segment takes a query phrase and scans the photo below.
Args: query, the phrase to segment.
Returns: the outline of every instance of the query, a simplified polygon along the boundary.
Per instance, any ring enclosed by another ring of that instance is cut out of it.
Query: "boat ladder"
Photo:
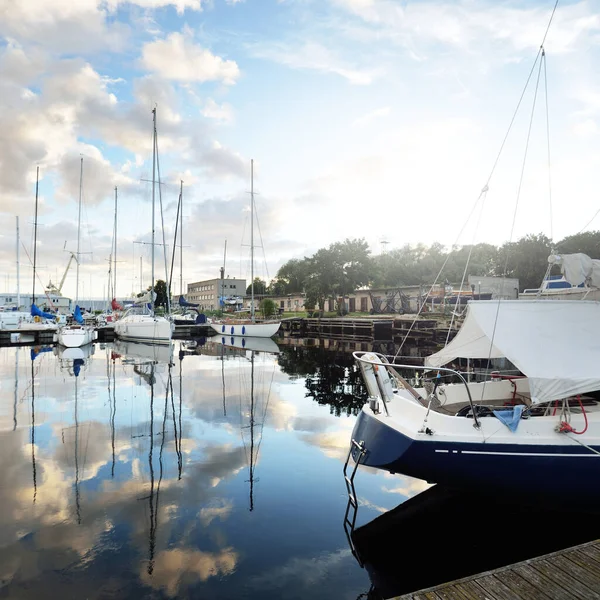
[[[344,478],[347,490],[348,500],[344,518],[344,528],[348,541],[352,553],[362,568],[363,563],[355,547],[352,537],[356,522],[358,507],[358,500],[355,489],[354,480],[358,467],[362,459],[366,452],[364,441],[358,442],[352,438],[349,451],[343,468]],[[349,464],[351,458],[354,458],[354,464],[349,475]],[[356,457],[352,456],[355,451]]]

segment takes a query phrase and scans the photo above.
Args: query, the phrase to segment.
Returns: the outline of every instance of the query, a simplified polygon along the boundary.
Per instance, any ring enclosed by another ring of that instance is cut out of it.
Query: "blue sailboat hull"
[[[352,436],[355,441],[364,443],[366,450],[360,464],[395,473],[401,473],[433,483],[437,483],[458,487],[474,487],[517,491],[521,493],[568,495],[579,500],[600,500],[600,454],[600,446],[589,448],[579,445],[563,446],[524,444],[465,443],[437,440],[433,437],[421,435],[414,439],[389,426],[362,410],[355,425]],[[356,461],[357,450],[352,454]]]

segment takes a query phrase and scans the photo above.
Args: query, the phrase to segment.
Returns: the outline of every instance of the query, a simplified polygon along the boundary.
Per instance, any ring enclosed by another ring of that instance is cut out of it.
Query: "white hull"
[[[64,326],[59,329],[56,335],[56,341],[61,345],[67,348],[77,348],[88,345],[97,339],[97,333],[93,327],[89,326]]]
[[[46,322],[32,322],[34,323],[26,322],[21,322],[18,327],[18,329],[29,331],[56,331],[59,327],[58,323]]]
[[[174,327],[172,322],[163,317],[155,317],[148,315],[127,315],[115,322],[114,327],[115,335],[119,338],[124,340],[151,343],[168,344],[171,340]]]
[[[138,364],[169,364],[173,362],[173,344],[151,344],[116,340],[113,345],[114,351],[125,359],[129,359]]]
[[[269,337],[253,337],[227,336],[219,335],[213,337],[210,341],[220,344],[224,346],[248,350],[278,354],[281,352],[276,342]]]
[[[584,288],[568,288],[566,289],[547,289],[542,291],[538,296],[536,292],[524,292],[518,295],[520,300],[529,300],[537,298],[545,300],[573,300],[600,301],[600,289]]]
[[[276,334],[280,327],[281,323],[277,322],[254,323],[250,322],[224,323],[211,323],[212,329],[220,335],[230,336],[253,337],[269,338]]]

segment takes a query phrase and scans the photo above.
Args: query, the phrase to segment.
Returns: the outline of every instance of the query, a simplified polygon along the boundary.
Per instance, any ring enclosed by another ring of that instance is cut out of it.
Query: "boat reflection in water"
[[[146,571],[149,576],[153,575],[155,563],[156,539],[159,523],[159,511],[160,491],[164,473],[163,455],[167,430],[167,420],[170,407],[172,411],[172,420],[178,467],[178,481],[182,478],[181,429],[181,399],[182,389],[181,358],[179,368],[179,414],[176,418],[173,389],[173,344],[147,344],[136,342],[116,341],[113,352],[117,354],[123,364],[133,365],[133,369],[150,388],[149,407],[150,416],[148,433],[140,433],[133,437],[139,438],[148,437],[148,453],[149,493],[137,499],[148,501],[149,526],[148,541],[148,556]],[[164,387],[164,402],[156,393],[157,373],[164,373],[166,367],[167,378]],[[155,404],[162,410],[162,420],[155,430]],[[157,453],[155,449],[155,436],[160,436],[160,444]],[[158,457],[158,473],[156,462]],[[179,422],[179,429],[177,425],[177,417]]]
[[[600,537],[600,508],[580,510],[575,501],[569,505],[546,503],[530,504],[526,498],[488,494],[473,490],[459,490],[437,485],[407,500],[393,510],[354,530],[351,537],[358,558],[367,571],[373,585],[366,597],[370,600],[379,600],[409,593],[553,552],[596,539]]]
[[[250,337],[217,336],[210,341],[222,346],[221,357],[224,417],[227,413],[225,374],[225,349],[241,350],[239,357],[247,360],[250,364],[249,375],[245,367],[241,362],[239,371],[240,401],[240,423],[241,437],[248,465],[249,501],[249,511],[254,511],[254,493],[255,473],[270,397],[276,363],[270,355],[279,354],[280,350],[276,342],[270,338]]]
[[[78,525],[81,525],[80,473],[79,464],[79,445],[80,441],[78,407],[78,392],[79,388],[78,383],[81,370],[86,368],[89,362],[90,357],[95,353],[95,347],[92,343],[77,347],[67,347],[60,344],[54,347],[54,352],[57,356],[60,370],[73,378],[74,392],[74,426],[62,429],[62,443],[68,442],[70,436],[73,436],[75,481],[74,479],[76,520]]]

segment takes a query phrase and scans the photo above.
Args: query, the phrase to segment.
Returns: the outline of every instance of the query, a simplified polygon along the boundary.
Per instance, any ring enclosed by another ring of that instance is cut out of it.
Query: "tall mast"
[[[183,296],[183,190],[183,182],[184,181],[180,180],[180,201],[181,205],[180,214],[180,297]]]
[[[39,165],[36,172],[36,181],[35,204],[34,229],[34,246],[33,269],[33,274],[32,297],[32,305],[35,304],[35,290],[36,268],[37,242],[37,227],[38,205],[39,176]]]
[[[80,164],[80,171],[79,194],[78,221],[77,253],[76,254],[76,291],[75,304],[78,305],[79,291],[79,281],[80,259],[80,232],[81,216],[82,194],[82,186],[83,164],[83,157],[81,157]]]
[[[114,248],[113,253],[114,261],[113,284],[113,294],[115,299],[117,298],[116,287],[117,277],[116,279],[117,257],[117,203],[118,199],[117,194],[117,188],[115,185],[115,200],[114,223]]]
[[[20,293],[20,268],[19,251],[20,239],[19,222],[19,218],[20,217],[16,216],[16,263],[17,285],[17,308],[20,309],[21,302]]]
[[[152,178],[152,229],[151,252],[152,256],[151,261],[151,309],[154,314],[154,279],[155,275],[154,270],[155,263],[154,258],[155,230],[155,187],[156,183],[155,179],[156,161],[156,108],[152,109],[153,119],[153,155]]]
[[[254,293],[254,228],[254,200],[253,177],[253,159],[251,159],[251,242],[250,246],[251,250],[251,319],[253,323],[255,320]]]
[[[253,498],[254,470],[254,354],[255,356],[254,350],[251,350],[251,389],[250,398],[251,402],[250,413],[250,465],[249,472],[250,494],[250,506],[249,510],[252,511],[254,507]]]
[[[224,249],[224,255],[223,266],[221,269],[221,301],[220,299],[221,311],[225,310],[224,309],[225,295],[225,287],[224,278],[226,266],[226,258],[227,240],[225,240]]]

